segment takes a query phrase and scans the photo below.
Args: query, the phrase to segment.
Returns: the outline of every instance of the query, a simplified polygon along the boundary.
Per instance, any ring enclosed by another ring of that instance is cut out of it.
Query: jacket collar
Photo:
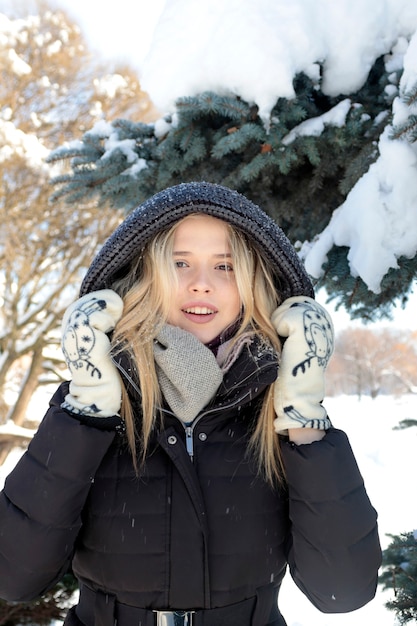
[[[262,394],[264,390],[276,380],[278,372],[278,357],[271,345],[261,340],[258,336],[253,336],[250,342],[245,342],[239,354],[230,367],[225,373],[217,394],[215,402],[219,401],[228,404],[240,401],[246,403]]]
[[[223,380],[210,406],[206,407],[203,412],[222,410],[228,407],[241,406],[249,402],[262,394],[268,386],[276,380],[278,373],[278,356],[271,345],[262,340],[257,336],[253,336],[250,342],[244,342],[239,353],[228,370],[224,373]],[[130,356],[127,352],[123,352],[112,358],[126,385],[128,393],[135,404],[140,404],[140,391],[138,378]]]

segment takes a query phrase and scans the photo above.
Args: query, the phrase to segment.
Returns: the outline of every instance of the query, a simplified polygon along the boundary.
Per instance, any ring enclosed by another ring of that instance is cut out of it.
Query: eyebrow
[[[220,259],[228,258],[232,258],[232,257],[231,253],[220,253],[212,255],[215,258],[222,258]],[[180,256],[189,256],[193,254],[192,252],[186,251],[175,251],[174,250],[173,255]]]

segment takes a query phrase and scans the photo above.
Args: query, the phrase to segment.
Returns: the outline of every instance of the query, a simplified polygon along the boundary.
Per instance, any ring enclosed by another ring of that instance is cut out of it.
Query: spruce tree
[[[379,579],[379,583],[384,590],[392,590],[395,598],[385,603],[386,607],[395,613],[399,622],[402,626],[412,621],[417,623],[417,529],[397,535],[389,535],[392,541],[383,552],[382,570]],[[406,419],[399,422],[397,429],[403,429],[417,426],[417,419]]]
[[[14,603],[5,601],[0,598],[0,624],[3,626],[47,626],[56,620],[63,620],[68,609],[71,604],[71,599],[77,588],[77,582],[72,573],[68,573],[50,590],[41,597],[33,601]]]
[[[390,544],[383,554],[383,569],[379,581],[383,588],[394,591],[394,599],[386,603],[387,609],[394,610],[401,626],[417,619],[417,531],[413,531],[396,536],[391,535],[392,540]]]
[[[377,59],[362,89],[353,95],[328,97],[320,89],[320,84],[302,73],[294,78],[295,99],[278,98],[268,120],[261,119],[257,108],[238,97],[205,92],[196,96],[179,99],[172,115],[151,124],[137,123],[124,119],[98,125],[84,134],[81,140],[54,150],[49,161],[70,159],[71,170],[54,181],[57,186],[52,198],[66,197],[69,203],[95,198],[100,202],[128,212],[157,191],[180,182],[204,180],[226,185],[236,189],[264,208],[280,225],[294,244],[310,241],[326,226],[334,210],[342,204],[349,191],[379,155],[377,145],[380,134],[390,119],[392,102],[401,72],[387,74],[383,59]],[[347,258],[348,248],[334,247],[329,255],[323,276],[316,286],[325,286],[330,298],[345,306],[352,316],[371,319],[389,314],[392,303],[399,297],[406,301],[416,271],[417,259],[399,259],[399,268],[386,274],[379,295],[370,291],[362,280],[351,275]],[[305,122],[317,125],[318,131],[305,130]]]
[[[417,142],[417,84],[411,87],[408,91],[404,93],[402,99],[405,105],[408,107],[409,113],[405,121],[394,126],[392,134],[392,138],[402,138],[407,140],[411,143]]]

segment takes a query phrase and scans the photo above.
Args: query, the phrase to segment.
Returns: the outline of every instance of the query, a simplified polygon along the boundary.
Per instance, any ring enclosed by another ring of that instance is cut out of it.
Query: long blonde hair
[[[175,267],[172,261],[174,236],[179,224],[186,219],[197,218],[203,214],[197,213],[188,216],[177,222],[168,230],[159,232],[138,256],[124,277],[111,286],[124,299],[124,313],[115,330],[112,341],[114,351],[127,350],[130,354],[137,371],[141,393],[142,413],[142,429],[139,435],[136,430],[135,418],[127,392],[123,389],[122,416],[125,421],[128,440],[134,464],[137,470],[137,442],[140,441],[142,462],[146,455],[153,426],[162,400],[153,357],[153,344],[159,328],[167,321],[170,303],[170,295],[177,279]],[[232,344],[249,329],[271,345],[279,354],[280,346],[276,332],[270,321],[271,313],[280,303],[277,289],[267,264],[241,231],[227,224],[235,278],[242,305],[242,320]],[[260,413],[250,440],[249,450],[257,461],[259,472],[272,484],[282,478],[278,439],[273,427],[274,413],[271,386],[266,392]]]

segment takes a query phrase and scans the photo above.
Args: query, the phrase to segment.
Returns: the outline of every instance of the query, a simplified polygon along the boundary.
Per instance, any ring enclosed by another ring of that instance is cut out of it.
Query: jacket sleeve
[[[59,407],[65,392],[62,385],[51,400],[50,407],[26,452],[6,480],[4,489],[0,494],[0,598],[10,601],[25,601],[35,599],[56,583],[67,569],[72,558],[75,542],[81,526],[81,513],[97,469],[115,436],[115,432],[97,429],[83,424]]]
[[[316,608],[326,613],[348,612],[361,607],[373,598],[376,590],[378,569],[382,560],[377,527],[377,515],[368,498],[361,476],[345,432],[331,428],[321,441],[299,446],[286,442],[282,445],[282,454],[288,487],[291,534],[288,561],[293,580]]]

